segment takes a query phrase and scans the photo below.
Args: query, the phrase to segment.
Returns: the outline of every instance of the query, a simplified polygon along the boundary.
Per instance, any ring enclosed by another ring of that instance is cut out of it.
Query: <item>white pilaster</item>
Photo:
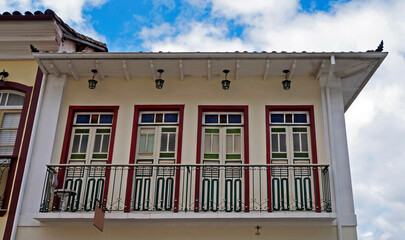
[[[34,139],[33,149],[31,157],[31,165],[28,171],[28,177],[22,204],[22,208],[19,225],[26,225],[27,223],[33,225],[40,225],[40,223],[32,217],[37,214],[39,210],[42,190],[46,172],[46,164],[51,163],[59,114],[63,97],[64,90],[67,79],[67,75],[61,75],[59,79],[53,75],[49,75],[45,86],[41,109],[37,114],[39,114],[36,135],[33,139]]]

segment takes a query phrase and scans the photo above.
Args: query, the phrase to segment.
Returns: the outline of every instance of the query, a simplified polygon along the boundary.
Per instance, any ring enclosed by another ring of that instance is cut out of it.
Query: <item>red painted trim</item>
[[[12,192],[11,201],[9,208],[9,213],[6,224],[3,239],[10,239],[13,227],[17,206],[18,204],[20,191],[24,173],[28,153],[35,116],[37,108],[38,100],[42,83],[43,74],[39,67],[36,76],[34,88],[32,97],[31,102],[24,100],[24,104],[23,109],[26,107],[29,112],[27,119],[22,120],[23,115],[21,115],[19,130],[20,131],[21,124],[21,122],[26,122],[25,128],[25,132],[21,147],[20,154],[16,171],[16,175],[14,181],[14,188]],[[10,86],[12,90],[14,87],[19,88],[27,90],[25,98],[30,98],[32,88],[16,83],[5,82],[0,84],[0,88],[3,87]],[[28,103],[29,105],[29,111],[28,108]],[[18,89],[13,89],[18,91]]]
[[[137,137],[139,113],[142,111],[179,111],[179,126],[178,137],[177,150],[176,163],[181,165],[181,160],[183,132],[184,110],[184,105],[134,105],[134,115],[132,131],[131,144],[129,163],[134,165],[136,152]],[[131,203],[133,176],[133,170],[131,167],[128,174],[126,194],[125,201],[125,212],[130,212],[131,208]],[[178,207],[180,176],[180,169],[176,167],[175,193],[175,197],[174,212],[178,212]]]
[[[110,142],[108,159],[107,160],[107,164],[111,164],[113,156],[113,151],[115,139],[115,134],[116,130],[117,120],[119,106],[70,106],[68,112],[68,116],[66,124],[65,133],[62,148],[61,156],[60,160],[60,164],[66,164],[68,159],[69,150],[71,137],[75,114],[79,112],[113,112],[113,118]],[[104,189],[103,204],[105,204],[105,200],[108,193],[109,180],[110,176],[110,172],[107,168],[106,174],[106,178],[105,185]],[[61,168],[58,174],[58,181],[59,183],[58,188],[63,188],[65,172],[65,168]],[[55,199],[53,209],[59,209],[59,203],[58,199]]]
[[[317,149],[315,127],[314,107],[311,105],[296,105],[298,106],[292,105],[287,106],[281,105],[275,106],[266,106],[266,163],[269,164],[271,163],[270,133],[270,126],[269,113],[272,111],[305,111],[309,113],[310,127],[311,143],[312,161],[313,165],[318,163],[317,153]],[[314,182],[315,200],[316,212],[321,212],[320,191],[318,171],[318,167],[314,167],[314,177],[315,181]],[[269,209],[268,211],[271,212],[271,180],[270,169],[267,174],[268,174],[267,178],[268,182],[268,197],[269,201],[268,205]]]
[[[22,84],[14,82],[0,82],[0,90],[11,90],[18,91],[24,93],[24,100],[23,107],[21,111],[20,121],[19,124],[15,142],[12,157],[8,156],[13,159],[10,164],[9,174],[7,178],[7,183],[4,195],[3,206],[0,206],[4,209],[7,209],[9,204],[10,196],[12,189],[15,171],[17,164],[18,155],[21,147],[21,143],[27,116],[29,106],[31,99],[32,87],[26,86]],[[41,78],[42,81],[42,75]]]
[[[113,119],[111,136],[109,154],[108,158],[107,163],[111,163],[112,159],[112,153],[115,136],[117,118],[119,106],[70,106],[68,111],[68,116],[66,124],[64,139],[61,153],[60,164],[66,164],[67,162],[69,150],[70,142],[72,131],[74,119],[74,115],[78,112],[112,112],[114,115]]]
[[[204,112],[243,112],[244,116],[244,125],[243,123],[244,131],[244,164],[249,164],[249,143],[248,110],[248,106],[244,105],[243,106],[223,105],[203,105],[198,107],[198,117],[197,140],[196,163],[201,165],[201,152],[202,130],[202,116]],[[199,211],[200,179],[200,169],[201,168],[197,167],[196,172],[196,176],[195,183],[196,181],[195,194],[195,207],[194,211],[197,212]],[[249,212],[250,199],[249,198],[249,168],[245,168],[245,212]]]

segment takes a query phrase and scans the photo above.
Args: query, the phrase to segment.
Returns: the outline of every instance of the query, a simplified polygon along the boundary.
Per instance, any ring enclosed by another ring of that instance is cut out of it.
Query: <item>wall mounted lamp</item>
[[[222,83],[222,87],[224,90],[228,90],[230,86],[230,80],[227,79],[227,75],[230,71],[226,69],[222,71],[225,73],[225,78],[226,79],[222,80],[221,85]]]
[[[2,72],[0,72],[0,82],[4,82],[5,80],[5,78],[7,78],[9,74],[9,73],[5,71],[5,70],[4,68]]]
[[[92,69],[91,72],[93,72],[93,76],[92,79],[88,80],[89,85],[89,89],[95,89],[97,84],[97,80],[94,79],[96,74],[99,72],[95,69]]]
[[[291,85],[291,81],[289,79],[288,81],[288,76],[290,71],[288,70],[283,70],[283,72],[285,75],[285,79],[286,80],[282,81],[283,89],[286,90],[290,89]]]
[[[158,69],[157,71],[159,74],[159,78],[155,80],[157,90],[158,89],[162,89],[164,84],[164,80],[160,77],[162,77],[162,73],[165,71],[162,69]]]

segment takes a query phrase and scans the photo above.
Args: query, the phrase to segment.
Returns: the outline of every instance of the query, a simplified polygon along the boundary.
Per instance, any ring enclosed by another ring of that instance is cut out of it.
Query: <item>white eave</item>
[[[80,77],[91,77],[91,69],[98,69],[102,79],[115,78],[122,78],[128,80],[147,77],[153,79],[157,69],[165,69],[164,77],[185,80],[195,77],[203,77],[209,80],[223,77],[223,69],[230,69],[229,79],[244,81],[250,77],[260,77],[265,81],[271,77],[283,75],[282,71],[286,69],[293,73],[291,81],[299,81],[299,76],[311,76],[315,79],[324,74],[328,74],[331,66],[330,62],[333,55],[336,62],[334,66],[334,77],[342,79],[345,111],[346,111],[388,54],[384,52],[330,52],[312,53],[260,52],[193,52],[165,53],[161,52],[114,53],[38,53],[32,54],[44,73],[59,75],[64,74],[72,75],[77,81]]]

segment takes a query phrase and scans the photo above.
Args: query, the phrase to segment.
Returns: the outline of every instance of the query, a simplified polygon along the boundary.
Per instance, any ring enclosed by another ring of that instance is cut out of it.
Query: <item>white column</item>
[[[63,97],[64,90],[67,79],[67,75],[61,75],[59,79],[53,75],[49,75],[45,85],[43,98],[40,111],[35,114],[39,114],[36,134],[33,139],[34,139],[32,154],[30,159],[31,165],[28,171],[28,177],[22,204],[19,226],[31,226],[40,225],[40,222],[32,218],[39,213],[40,202],[43,185],[46,173],[46,165],[50,163],[52,157],[59,114]]]
[[[350,167],[346,132],[346,128],[344,114],[344,107],[341,83],[341,79],[337,79],[327,87],[327,98],[330,103],[329,105],[330,109],[330,133],[332,140],[331,142],[332,146],[332,160],[334,163],[336,176],[335,177],[339,193],[336,197],[336,201],[339,201],[339,209],[341,218],[339,223],[343,226],[356,226],[357,224],[354,208],[354,204],[352,186]]]

